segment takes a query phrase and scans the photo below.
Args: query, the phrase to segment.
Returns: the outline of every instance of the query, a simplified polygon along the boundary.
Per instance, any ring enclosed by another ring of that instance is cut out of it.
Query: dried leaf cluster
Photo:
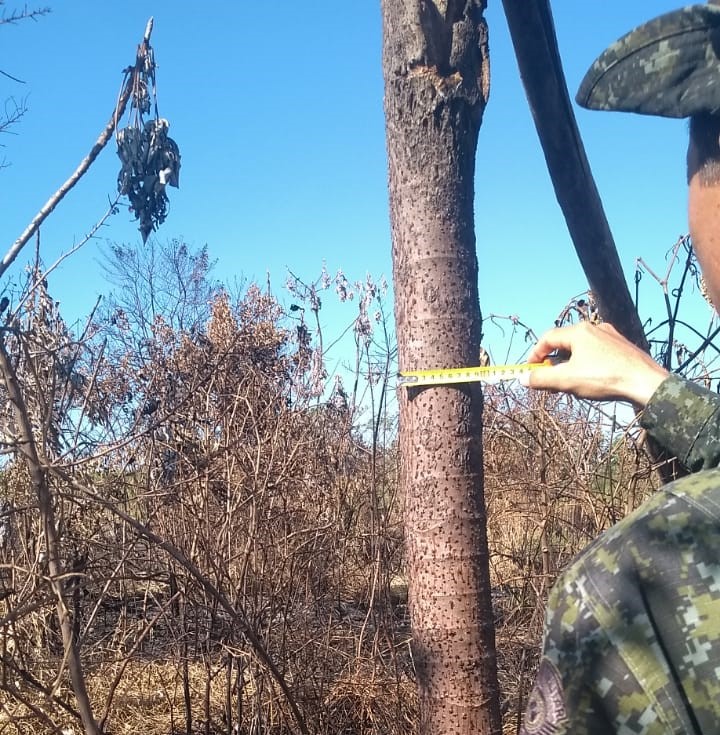
[[[117,151],[121,164],[117,185],[120,195],[128,197],[130,210],[139,222],[139,228],[144,242],[166,219],[169,200],[166,191],[167,186],[179,187],[181,158],[178,146],[168,134],[169,122],[159,116],[155,80],[156,67],[153,48],[150,44],[151,19],[143,41],[138,49],[136,64],[128,68],[123,86],[131,88],[129,118],[127,126],[116,131]],[[145,119],[152,112],[154,117]]]

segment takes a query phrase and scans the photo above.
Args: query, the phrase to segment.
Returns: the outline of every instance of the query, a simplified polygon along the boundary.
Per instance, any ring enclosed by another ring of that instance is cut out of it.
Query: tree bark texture
[[[381,0],[383,19],[383,61],[396,322],[401,370],[478,365],[481,331],[473,208],[476,144],[489,87],[487,28],[483,15],[486,0]],[[482,394],[476,384],[463,386],[402,389],[399,395],[400,411],[401,480],[406,498],[406,538],[413,651],[420,697],[420,733],[450,735],[500,733],[501,726],[490,588],[482,462]]]
[[[559,204],[563,212],[579,259],[595,298],[601,316],[632,342],[647,351],[648,344],[623,273],[615,245],[587,159],[570,101],[558,49],[552,14],[548,0],[502,0],[525,90]]]

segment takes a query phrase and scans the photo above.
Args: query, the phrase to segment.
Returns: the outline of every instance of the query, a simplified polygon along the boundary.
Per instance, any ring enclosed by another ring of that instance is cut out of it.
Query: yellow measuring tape
[[[551,359],[538,363],[528,363],[470,367],[405,371],[398,373],[398,385],[410,387],[425,385],[440,385],[482,381],[488,383],[492,383],[516,379],[522,375],[536,369],[553,365],[555,361]]]

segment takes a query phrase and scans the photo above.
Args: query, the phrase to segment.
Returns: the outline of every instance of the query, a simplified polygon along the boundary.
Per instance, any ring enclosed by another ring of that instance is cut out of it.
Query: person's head
[[[720,117],[705,113],[691,116],[689,126],[689,141],[687,155],[688,203],[688,219],[690,234],[694,250],[702,271],[708,295],[717,310],[720,306]]]
[[[713,2],[684,7],[651,20],[622,37],[602,53],[591,66],[581,84],[576,97],[578,104],[591,109],[625,111],[658,116],[690,119],[687,159],[688,199],[688,220],[693,246],[703,273],[707,292],[716,309],[720,310],[720,7]]]

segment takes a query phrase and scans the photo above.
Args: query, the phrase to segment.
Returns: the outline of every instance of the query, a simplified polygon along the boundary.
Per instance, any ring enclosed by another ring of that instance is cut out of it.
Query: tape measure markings
[[[515,379],[535,369],[553,365],[554,361],[549,358],[540,363],[528,363],[460,368],[435,369],[403,371],[398,374],[398,385],[409,387],[425,385],[432,385],[453,384],[480,381],[490,383]]]

